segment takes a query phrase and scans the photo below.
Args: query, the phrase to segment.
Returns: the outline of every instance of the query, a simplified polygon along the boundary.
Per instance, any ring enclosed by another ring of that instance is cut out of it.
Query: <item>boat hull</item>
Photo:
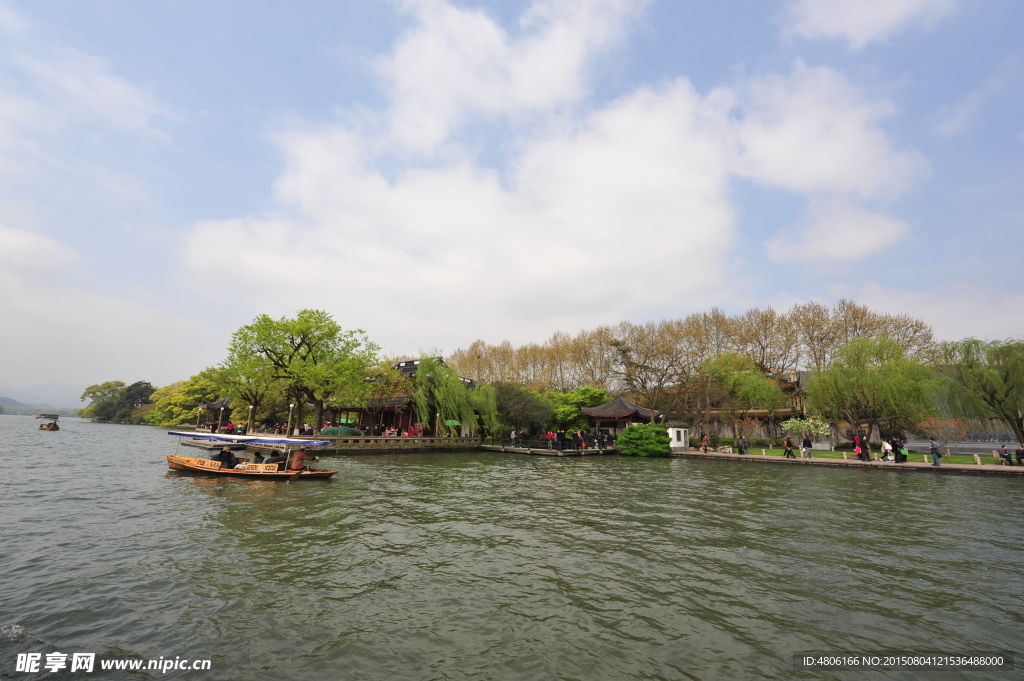
[[[221,467],[221,462],[208,459],[170,455],[167,458],[169,469],[206,475],[250,479],[292,480],[326,479],[336,474],[338,470],[279,471],[272,470],[277,464],[247,464],[246,470],[226,469]]]

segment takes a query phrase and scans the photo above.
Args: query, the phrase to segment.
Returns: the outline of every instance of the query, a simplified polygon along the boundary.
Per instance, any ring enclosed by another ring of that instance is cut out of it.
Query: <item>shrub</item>
[[[622,454],[629,456],[667,456],[671,453],[669,436],[666,427],[660,424],[635,424],[626,428],[624,432],[617,438],[617,447]]]

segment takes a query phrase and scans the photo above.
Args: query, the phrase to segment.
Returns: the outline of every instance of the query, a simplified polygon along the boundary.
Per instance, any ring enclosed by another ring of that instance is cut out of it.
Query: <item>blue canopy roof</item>
[[[331,446],[331,442],[282,437],[247,436],[168,431],[167,434],[180,437],[236,443],[269,444],[279,444],[305,446]]]

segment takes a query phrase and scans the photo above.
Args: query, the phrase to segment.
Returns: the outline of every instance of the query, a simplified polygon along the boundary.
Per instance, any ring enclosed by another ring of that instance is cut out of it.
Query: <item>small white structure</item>
[[[670,439],[670,446],[672,450],[685,450],[689,448],[689,440],[688,429],[686,426],[677,424],[669,424],[667,429]]]

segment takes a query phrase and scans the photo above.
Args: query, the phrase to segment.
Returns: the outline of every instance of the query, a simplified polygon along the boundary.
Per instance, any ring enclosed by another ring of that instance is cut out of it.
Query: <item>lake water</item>
[[[793,672],[792,655],[805,650],[1024,651],[1024,605],[1020,585],[1024,553],[1021,480],[1003,478],[621,457],[553,458],[485,453],[383,455],[325,459],[318,465],[342,471],[328,482],[245,481],[198,477],[167,471],[165,456],[174,452],[175,439],[154,428],[94,424],[66,418],[62,432],[39,432],[32,418],[0,415],[0,677],[6,679],[127,678],[348,680],[353,679],[709,679],[866,678],[864,672]],[[98,658],[211,659],[210,671],[16,673],[17,653],[94,652]],[[927,678],[1008,679],[1007,672],[927,672]],[[922,671],[871,672],[870,678],[920,679]]]

